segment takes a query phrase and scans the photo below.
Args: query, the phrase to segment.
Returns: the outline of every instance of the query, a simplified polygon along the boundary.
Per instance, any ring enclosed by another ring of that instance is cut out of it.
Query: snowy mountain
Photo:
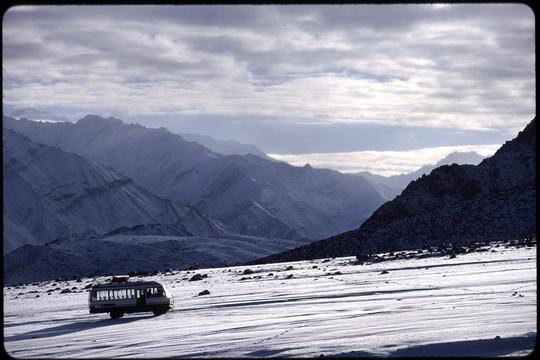
[[[384,176],[373,174],[367,171],[360,172],[355,174],[362,176],[371,182],[381,190],[386,200],[392,200],[403,191],[410,182],[419,178],[424,175],[428,175],[431,171],[438,167],[445,165],[450,165],[455,163],[460,165],[465,164],[474,165],[478,164],[485,158],[472,150],[471,152],[453,152],[449,154],[444,158],[440,160],[434,165],[426,165],[415,171],[410,173],[403,174],[386,177]]]
[[[432,256],[426,252],[409,254],[377,254],[380,261],[359,262],[353,257],[274,264],[179,271],[164,271],[148,276],[130,277],[130,281],[158,281],[168,287],[174,298],[174,308],[159,317],[149,313],[133,313],[112,321],[107,314],[90,314],[87,303],[89,287],[98,282],[107,282],[111,277],[63,279],[5,286],[3,295],[4,349],[13,358],[258,358],[268,357],[295,358],[342,357],[349,358],[424,357],[494,358],[501,356],[522,357],[531,354],[536,347],[537,303],[536,245],[523,246],[505,243],[494,243],[454,257],[442,254]],[[201,281],[190,281],[198,273]]]
[[[245,144],[231,140],[218,140],[206,135],[190,134],[183,133],[179,135],[186,140],[196,142],[211,150],[211,151],[225,155],[245,155],[250,154],[265,158],[270,159],[264,152],[254,145]]]
[[[115,118],[106,119],[93,115],[89,115],[75,123],[41,123],[4,117],[4,126],[11,128],[36,141],[93,159],[116,169],[150,191],[162,197],[193,206],[223,223],[232,233],[275,238],[302,239],[317,239],[355,228],[385,201],[378,190],[362,177],[321,169],[314,169],[309,166],[297,167],[252,155],[224,155],[213,152],[199,144],[187,141],[163,128],[149,129],[139,125],[128,125]]]
[[[392,201],[386,203],[378,209],[356,230],[347,232],[304,246],[259,260],[261,262],[273,262],[370,253],[374,252],[406,249],[451,243],[456,244],[487,240],[502,240],[535,236],[536,232],[536,119],[533,119],[515,139],[508,141],[491,157],[484,160],[478,165],[447,165],[440,167],[410,183],[402,193]]]
[[[180,205],[172,201],[155,196],[115,171],[98,163],[70,153],[32,141],[12,130],[3,128],[3,185],[4,255],[17,248],[26,244],[41,245],[61,237],[83,237],[107,232],[124,227],[129,227],[153,224],[169,224],[168,232],[177,235],[206,235],[223,233],[217,224],[192,207]]]
[[[11,117],[18,119],[25,118],[29,120],[37,121],[52,122],[64,122],[69,120],[62,116],[57,115],[32,107],[27,107],[25,108],[20,108],[16,109],[11,113]]]

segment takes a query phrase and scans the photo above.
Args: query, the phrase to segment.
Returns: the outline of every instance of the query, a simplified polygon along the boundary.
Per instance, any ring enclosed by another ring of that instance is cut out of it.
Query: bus
[[[91,314],[98,313],[108,313],[112,319],[121,318],[125,313],[144,312],[153,312],[155,316],[163,314],[173,307],[174,301],[170,291],[163,285],[155,281],[143,281],[131,282],[124,280],[125,281],[107,283],[94,285],[90,290],[88,300],[89,310]]]

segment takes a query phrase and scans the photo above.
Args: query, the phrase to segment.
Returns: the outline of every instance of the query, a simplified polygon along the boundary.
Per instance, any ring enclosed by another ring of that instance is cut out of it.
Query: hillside
[[[295,240],[260,238],[231,234],[224,234],[204,236],[172,236],[172,231],[162,235],[154,229],[146,234],[127,231],[116,231],[100,236],[90,236],[83,240],[77,239],[61,239],[42,245],[26,245],[16,249],[4,257],[4,279],[5,283],[32,282],[63,278],[83,277],[90,275],[127,274],[131,272],[148,272],[166,269],[183,269],[205,267],[216,267],[241,263],[298,246],[304,243]]]
[[[410,183],[404,191],[392,201],[387,202],[374,212],[359,228],[288,251],[257,260],[256,262],[276,262],[351,255],[425,247],[451,243],[461,244],[479,241],[516,239],[533,236],[536,232],[536,119],[533,119],[515,139],[508,141],[491,157],[484,160],[478,165],[447,165],[440,167]]]

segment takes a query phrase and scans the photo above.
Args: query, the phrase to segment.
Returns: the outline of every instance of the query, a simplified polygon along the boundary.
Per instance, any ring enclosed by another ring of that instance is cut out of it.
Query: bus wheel
[[[114,312],[110,312],[110,316],[112,319],[116,319],[122,317],[124,314],[122,312],[112,311]]]

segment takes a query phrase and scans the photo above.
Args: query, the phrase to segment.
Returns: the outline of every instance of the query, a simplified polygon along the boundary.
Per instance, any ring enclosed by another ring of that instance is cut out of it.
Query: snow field
[[[259,357],[271,356],[304,357],[324,355],[375,356],[414,355],[455,356],[478,355],[482,356],[523,355],[533,350],[536,339],[536,247],[500,248],[487,252],[462,254],[451,260],[448,256],[388,261],[356,266],[354,257],[260,265],[175,272],[144,278],[159,281],[169,287],[175,298],[175,308],[161,316],[155,317],[150,313],[129,314],[120,319],[112,320],[105,314],[88,314],[87,291],[63,294],[56,291],[47,296],[46,290],[56,287],[49,282],[18,288],[4,289],[4,345],[9,354],[18,358],[45,357],[49,358],[74,357]],[[54,282],[61,288],[76,286],[80,289],[92,280],[83,278],[83,282]],[[209,274],[203,281],[187,281],[194,273]],[[199,291],[210,290],[210,295],[198,296]],[[254,273],[242,274],[248,267]]]

